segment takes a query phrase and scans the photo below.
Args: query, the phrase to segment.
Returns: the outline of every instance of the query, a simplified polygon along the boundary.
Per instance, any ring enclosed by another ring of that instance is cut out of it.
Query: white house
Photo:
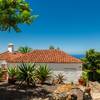
[[[8,64],[13,64],[15,65],[23,62],[24,63],[30,63],[43,64],[47,64],[54,72],[54,74],[63,73],[66,77],[67,81],[72,82],[77,82],[77,81],[80,77],[82,73],[82,64],[81,60],[78,59],[69,55],[63,51],[57,50],[33,50],[32,52],[24,54],[17,52],[14,51],[14,46],[13,44],[9,44],[8,47],[8,51],[5,52],[0,54],[0,64],[1,66],[5,64],[10,65]]]

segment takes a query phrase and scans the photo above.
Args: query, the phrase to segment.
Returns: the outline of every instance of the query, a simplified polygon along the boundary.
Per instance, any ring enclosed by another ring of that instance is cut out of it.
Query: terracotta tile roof
[[[11,61],[16,58],[22,56],[24,54],[17,52],[11,53],[7,51],[8,52],[1,53],[0,56],[0,60],[6,60],[7,62]]]
[[[80,60],[65,53],[65,52],[58,50],[33,50],[33,51],[29,53],[23,54],[17,53],[19,54],[15,53],[17,54],[7,54],[11,56],[6,56],[8,55],[4,54],[6,57],[4,58],[6,58],[8,62],[17,63],[15,62],[20,63],[25,62],[23,63],[27,62],[40,63],[82,63]],[[0,57],[1,59],[1,55]]]

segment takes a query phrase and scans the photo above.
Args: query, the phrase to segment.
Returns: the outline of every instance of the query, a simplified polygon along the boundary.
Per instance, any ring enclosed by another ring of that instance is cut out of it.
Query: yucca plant
[[[41,81],[41,85],[42,84],[51,77],[52,71],[53,70],[49,69],[47,65],[40,65],[38,69],[36,71],[36,77]]]
[[[14,66],[9,66],[8,69],[8,76],[9,74],[8,82],[14,84],[16,82],[18,73],[18,68]]]
[[[64,83],[62,82],[66,79],[64,79],[64,75],[62,73],[58,73],[60,74],[56,75],[56,77],[58,84]]]
[[[19,85],[23,84],[23,82],[27,83],[28,87],[30,84],[35,85],[35,64],[29,63],[23,63],[19,65],[18,64],[19,72],[19,79],[21,80],[21,84]]]

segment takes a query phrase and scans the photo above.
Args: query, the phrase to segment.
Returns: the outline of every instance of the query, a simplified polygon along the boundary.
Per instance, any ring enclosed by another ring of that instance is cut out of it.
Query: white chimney
[[[8,51],[11,53],[15,52],[14,51],[14,47],[13,43],[9,43],[8,46]]]

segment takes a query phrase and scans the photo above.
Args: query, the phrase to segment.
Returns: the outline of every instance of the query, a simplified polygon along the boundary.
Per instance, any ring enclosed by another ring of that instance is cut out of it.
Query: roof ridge
[[[23,62],[21,61],[26,62],[42,62],[47,63],[45,62],[52,63],[50,62],[59,63],[73,63],[73,62],[77,63],[81,63],[81,60],[74,57],[61,50],[53,50],[55,49],[51,50],[47,49],[46,50],[42,49],[43,50],[37,49],[35,50],[31,51],[33,52],[27,53],[21,56],[14,59],[12,60],[15,62]]]

